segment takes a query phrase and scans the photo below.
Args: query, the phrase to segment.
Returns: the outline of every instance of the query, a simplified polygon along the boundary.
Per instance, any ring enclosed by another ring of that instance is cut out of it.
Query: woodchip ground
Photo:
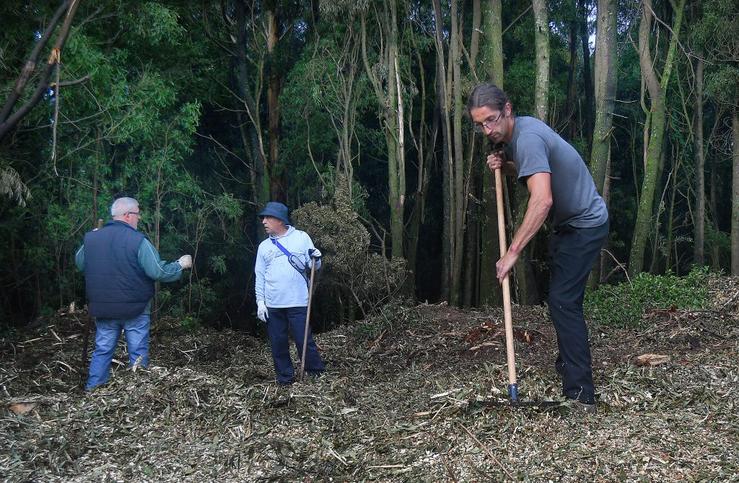
[[[111,383],[87,395],[80,391],[78,370],[84,314],[61,314],[44,327],[0,340],[0,474],[5,481],[583,481],[736,481],[739,477],[739,428],[736,399],[739,386],[739,279],[723,278],[712,280],[710,308],[694,312],[668,310],[648,312],[634,329],[591,326],[595,376],[600,398],[596,417],[565,415],[557,408],[543,410],[507,407],[505,354],[500,309],[463,311],[443,305],[421,305],[396,311],[316,336],[329,370],[326,376],[284,388],[275,385],[267,340],[229,330],[200,329],[188,333],[174,320],[157,322],[152,334],[152,366],[147,370],[129,371],[116,364]],[[544,307],[513,307],[521,399],[536,401],[558,399],[559,383],[552,365],[557,344]],[[645,354],[665,356],[659,359],[636,359]],[[115,359],[126,360],[121,346]]]

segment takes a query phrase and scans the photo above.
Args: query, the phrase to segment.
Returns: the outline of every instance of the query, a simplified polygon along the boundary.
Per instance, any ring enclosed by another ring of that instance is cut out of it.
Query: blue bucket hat
[[[282,203],[278,202],[268,202],[265,207],[258,215],[260,217],[270,216],[279,219],[287,225],[291,224],[290,223],[288,217],[288,210],[287,206]]]

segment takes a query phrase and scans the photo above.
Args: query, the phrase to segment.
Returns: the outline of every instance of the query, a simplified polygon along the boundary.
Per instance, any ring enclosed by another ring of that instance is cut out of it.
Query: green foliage
[[[194,332],[201,328],[201,323],[198,318],[191,315],[186,315],[180,319],[180,327],[189,332]]]
[[[320,283],[329,287],[328,296],[344,300],[349,304],[357,306],[363,314],[372,313],[398,296],[398,292],[407,275],[406,261],[402,259],[389,260],[378,254],[370,252],[370,235],[359,220],[356,212],[352,209],[345,180],[337,186],[333,207],[309,203],[294,211],[291,216],[297,227],[308,232],[323,255],[323,265]]]
[[[422,317],[421,313],[414,307],[410,307],[405,301],[398,299],[384,305],[377,311],[355,325],[353,332],[354,337],[360,341],[372,341],[380,337],[383,333],[390,332],[395,332],[400,328],[407,326],[420,317]]]
[[[596,290],[586,294],[584,307],[587,317],[605,325],[624,326],[639,326],[643,316],[647,310],[696,309],[704,308],[708,300],[707,281],[709,275],[707,268],[695,268],[686,277],[679,277],[671,274],[661,275],[654,275],[647,273],[640,273],[629,282],[624,282],[615,286],[603,285]]]

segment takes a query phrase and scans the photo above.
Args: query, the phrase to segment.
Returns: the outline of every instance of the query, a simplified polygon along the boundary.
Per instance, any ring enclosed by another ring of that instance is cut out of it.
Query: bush
[[[402,258],[389,260],[377,253],[372,253],[370,246],[370,235],[351,206],[348,190],[342,187],[342,183],[338,183],[332,206],[309,203],[295,210],[292,214],[296,227],[307,232],[323,254],[323,263],[320,275],[320,289],[316,295],[320,299],[318,306],[328,308],[327,312],[333,315],[335,324],[354,319],[358,310],[362,316],[375,312],[385,304],[397,297],[407,275],[406,261]]]
[[[604,285],[586,295],[584,304],[586,316],[602,324],[620,326],[638,326],[646,311],[654,309],[696,309],[703,308],[708,300],[707,284],[708,272],[706,268],[695,268],[686,277],[679,277],[671,274],[657,275],[642,272],[629,282],[623,282],[616,286]]]

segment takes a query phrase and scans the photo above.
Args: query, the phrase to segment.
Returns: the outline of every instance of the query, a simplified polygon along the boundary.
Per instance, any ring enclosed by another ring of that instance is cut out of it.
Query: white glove
[[[258,306],[257,311],[257,316],[259,320],[266,323],[267,321],[268,315],[268,311],[265,302],[261,300],[257,302]]]
[[[191,255],[183,255],[177,260],[180,265],[181,265],[182,269],[187,269],[192,267],[192,259]]]
[[[320,251],[316,248],[315,248],[311,251],[309,250],[311,259],[312,258],[321,258],[322,255]]]

